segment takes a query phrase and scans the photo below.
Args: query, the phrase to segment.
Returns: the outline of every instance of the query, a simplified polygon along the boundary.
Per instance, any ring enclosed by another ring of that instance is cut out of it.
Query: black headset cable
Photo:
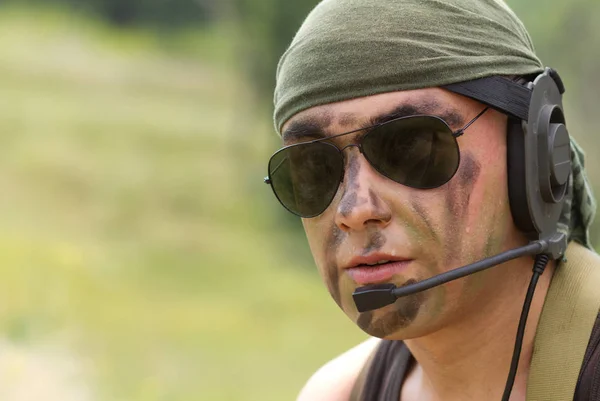
[[[527,319],[533,297],[537,284],[539,278],[544,271],[548,263],[549,259],[548,255],[544,254],[538,254],[535,259],[535,262],[533,268],[533,274],[528,289],[523,306],[516,337],[512,359],[510,368],[503,396],[501,401],[509,401],[510,396],[513,386],[518,366]]]

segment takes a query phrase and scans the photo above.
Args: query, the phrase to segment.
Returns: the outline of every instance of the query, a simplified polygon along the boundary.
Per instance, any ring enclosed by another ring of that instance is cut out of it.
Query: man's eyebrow
[[[306,138],[319,139],[327,136],[325,130],[331,123],[331,117],[327,115],[316,117],[312,116],[293,121],[289,125],[282,134],[282,138],[284,142],[298,141],[301,139]]]
[[[378,125],[398,118],[419,115],[434,115],[446,121],[451,126],[458,127],[464,124],[464,118],[456,109],[446,106],[443,107],[438,103],[434,101],[420,104],[404,104],[400,105],[391,111],[386,113],[371,117],[369,120],[369,125]]]
[[[417,115],[434,115],[439,117],[445,121],[452,127],[458,127],[464,125],[464,119],[460,112],[453,107],[441,106],[437,101],[431,101],[418,104],[402,104],[388,112],[369,118],[363,129],[399,118]],[[321,116],[311,116],[290,122],[288,128],[283,132],[282,136],[283,142],[298,142],[304,139],[319,139],[328,137],[326,130],[331,124],[332,120],[330,115],[325,114]],[[360,127],[352,131],[361,131]]]

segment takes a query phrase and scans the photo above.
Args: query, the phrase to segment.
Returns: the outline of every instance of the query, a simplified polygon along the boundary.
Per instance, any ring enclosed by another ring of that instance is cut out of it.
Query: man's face
[[[405,187],[383,176],[374,170],[355,146],[344,149],[344,178],[333,201],[323,214],[302,220],[312,252],[321,276],[334,300],[351,319],[368,334],[387,339],[404,339],[422,336],[461,318],[483,309],[483,305],[502,291],[503,281],[501,268],[492,269],[419,293],[398,300],[393,304],[370,312],[358,313],[351,296],[356,288],[377,282],[388,282],[400,286],[416,282],[487,257],[526,242],[513,224],[508,202],[506,168],[506,116],[489,109],[458,140],[461,160],[458,171],[450,181],[439,188],[422,190]],[[285,145],[313,139],[315,131],[331,136],[369,125],[368,121],[395,112],[402,114],[428,114],[440,116],[456,131],[485,108],[481,104],[437,88],[381,94],[312,108],[295,115],[283,127]],[[331,140],[340,148],[357,140],[361,131]],[[363,264],[382,260],[396,262],[375,268]]]

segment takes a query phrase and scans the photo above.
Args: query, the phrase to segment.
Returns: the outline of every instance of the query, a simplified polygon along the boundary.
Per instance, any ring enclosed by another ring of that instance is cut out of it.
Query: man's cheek
[[[320,270],[321,276],[331,296],[338,306],[342,307],[339,272],[337,266],[333,265],[328,265],[321,269]]]
[[[326,240],[322,234],[322,230],[320,230],[318,225],[312,222],[308,222],[305,220],[313,220],[311,219],[303,219],[303,223],[304,229],[308,242],[308,244],[316,264],[319,266],[322,264],[326,256],[325,250],[322,245]]]
[[[356,283],[351,279],[349,275],[342,271],[339,278],[339,291],[340,297],[339,301],[340,302],[336,301],[340,307],[349,317],[353,319],[358,314],[352,295],[357,287]]]
[[[461,256],[466,246],[465,242],[471,239],[464,236],[464,229],[468,226],[471,202],[471,195],[479,179],[481,169],[481,165],[472,154],[466,152],[463,156],[459,170],[446,187],[445,199],[446,203],[446,215],[444,218],[445,224],[443,236],[444,237],[446,257],[456,263],[461,261]]]

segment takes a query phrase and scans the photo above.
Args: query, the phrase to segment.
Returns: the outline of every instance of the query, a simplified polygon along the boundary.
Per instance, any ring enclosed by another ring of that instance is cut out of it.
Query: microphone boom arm
[[[440,274],[417,283],[398,287],[392,284],[373,285],[357,288],[353,294],[354,301],[359,312],[364,312],[382,307],[395,302],[397,298],[404,297],[419,292],[424,291],[451,281],[492,267],[505,262],[527,255],[536,255],[545,252],[548,248],[548,243],[542,240],[532,242],[525,246],[503,252],[499,254],[465,266]]]

